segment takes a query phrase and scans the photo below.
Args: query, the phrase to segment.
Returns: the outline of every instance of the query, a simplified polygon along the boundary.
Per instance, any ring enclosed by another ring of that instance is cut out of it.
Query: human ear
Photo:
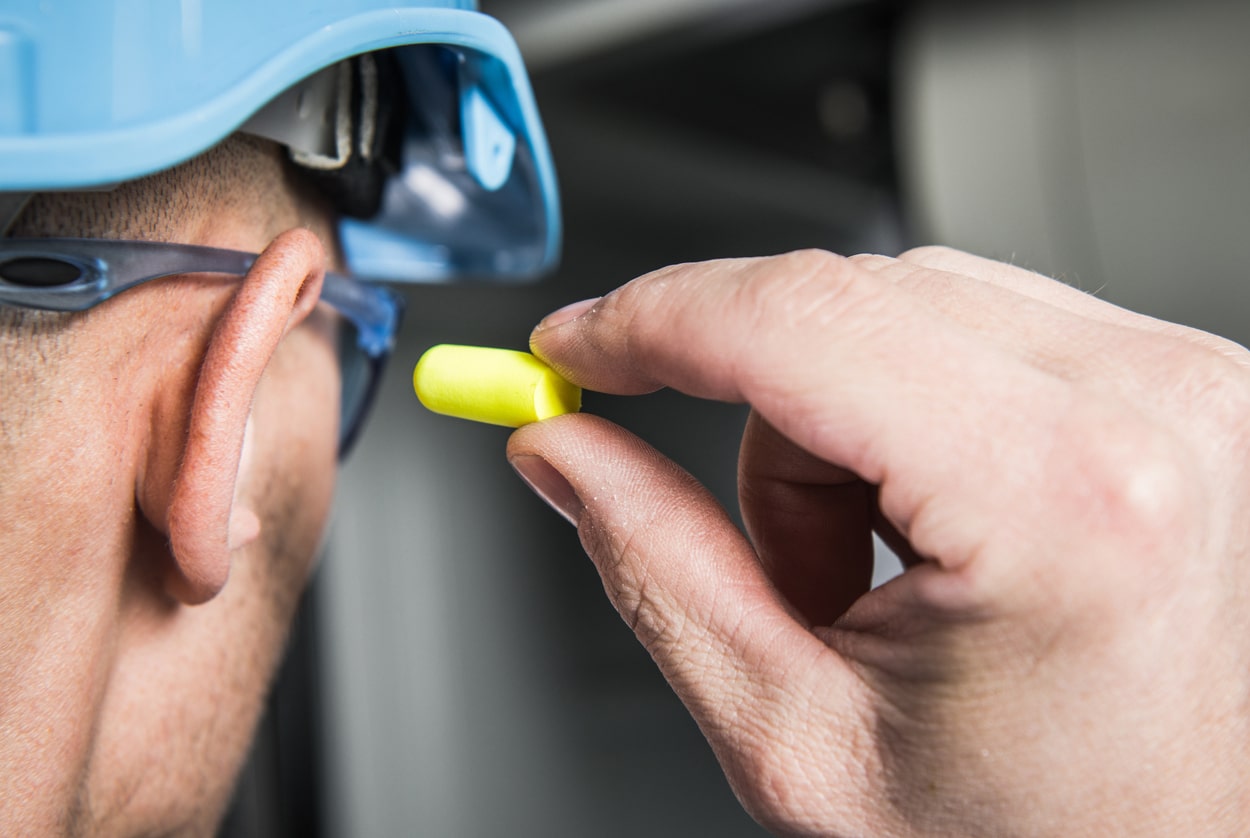
[[[259,535],[260,522],[254,511],[238,501],[236,494],[252,402],[262,376],[282,338],[312,312],[318,300],[324,273],[324,254],[318,238],[309,231],[297,229],[278,235],[258,258],[226,308],[210,338],[198,372],[181,451],[165,452],[173,467],[150,469],[148,484],[140,488],[139,501],[145,515],[167,533],[174,561],[166,582],[169,593],[184,604],[198,604],[213,598],[224,586],[229,576],[232,552]]]

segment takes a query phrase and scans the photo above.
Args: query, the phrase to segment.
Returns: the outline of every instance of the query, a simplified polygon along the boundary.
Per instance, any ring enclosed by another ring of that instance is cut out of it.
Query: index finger
[[[1008,433],[1021,417],[1007,404],[1059,383],[922,305],[876,273],[847,259],[818,251],[804,251],[771,258],[730,260],[673,266],[632,281],[571,319],[548,318],[532,334],[531,349],[573,383],[604,393],[637,394],[667,386],[697,397],[751,404],[767,421],[800,446],[877,484],[887,476],[887,463],[933,459],[932,438],[939,434],[965,464],[978,441],[966,431],[982,428]],[[958,399],[950,390],[958,382]]]

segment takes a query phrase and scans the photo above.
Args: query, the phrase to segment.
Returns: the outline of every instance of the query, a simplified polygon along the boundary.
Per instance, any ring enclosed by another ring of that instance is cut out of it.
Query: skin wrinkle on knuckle
[[[732,730],[734,757],[730,775],[746,807],[761,824],[779,835],[839,835],[862,834],[862,824],[872,809],[870,787],[860,772],[859,759],[829,760],[829,753],[848,753],[849,743],[834,726],[799,724],[792,702],[779,695],[772,707],[758,708],[753,717]],[[807,733],[813,728],[832,731],[833,743],[813,742]]]
[[[1176,359],[1169,364],[1168,398],[1183,411],[1187,426],[1191,422],[1207,431],[1198,435],[1203,446],[1216,450],[1227,448],[1244,453],[1250,446],[1250,373],[1245,367],[1243,359],[1231,357],[1217,350],[1187,346],[1184,351],[1175,352]]]
[[[923,300],[937,311],[942,311],[942,304],[958,304],[961,298],[961,278],[943,271],[909,265],[906,272],[895,279],[895,286],[908,291],[915,298]],[[982,293],[986,293],[989,289],[977,289]]]
[[[899,259],[876,253],[859,253],[847,257],[847,261],[860,268],[870,270],[874,270],[891,267],[899,263]]]
[[[845,320],[839,304],[861,291],[864,272],[850,261],[824,251],[806,250],[783,255],[753,286],[756,291],[754,302],[758,311],[773,314],[762,324],[784,335],[793,330],[803,334],[809,330],[820,333]]]
[[[891,322],[888,288],[852,261],[817,249],[790,253],[757,264],[735,292],[731,310],[748,312],[749,335],[756,339],[737,341],[731,348],[730,365],[745,399],[758,407],[761,403],[785,405],[785,412],[796,418],[794,424],[819,425],[828,422],[823,406],[824,381],[809,364],[798,367],[793,363],[796,353],[816,363],[829,354],[832,341],[863,346],[872,345]],[[762,336],[782,336],[771,341]]]
[[[731,705],[737,703],[751,707],[750,711],[734,714],[731,724],[722,730],[722,740],[728,743],[732,752],[737,783],[750,791],[749,807],[755,816],[775,826],[792,825],[794,813],[788,811],[802,776],[796,769],[793,741],[795,734],[776,720],[785,716],[787,709],[786,704],[774,702],[772,707],[760,707],[758,698],[748,696],[737,696],[737,701],[726,701]]]
[[[662,588],[656,586],[648,566],[644,565],[640,574],[630,580],[618,590],[621,612],[626,622],[647,649],[657,656],[667,657],[672,654],[692,651],[683,648],[686,631],[686,616],[672,603],[666,601]]]
[[[627,286],[627,290],[621,297],[612,299],[617,305],[619,324],[612,330],[623,337],[624,356],[628,363],[630,374],[639,379],[651,382],[655,380],[654,374],[648,371],[663,365],[662,352],[658,349],[669,345],[665,329],[656,326],[668,323],[668,317],[659,315],[663,310],[662,299],[668,284],[657,281],[645,285]]]
[[[638,541],[642,536],[639,527],[632,527],[624,533],[595,522],[583,527],[583,539],[599,567],[607,594],[625,623],[649,652],[658,657],[679,646],[684,631],[680,619],[674,620],[670,615],[681,613],[673,604],[657,600],[645,551],[638,548]]]
[[[756,297],[752,290],[767,273],[772,260],[756,258],[721,260],[707,264],[673,289],[685,295],[682,300],[664,299],[657,308],[670,312],[670,317],[654,317],[650,324],[663,323],[665,331],[651,333],[647,348],[674,359],[686,380],[674,382],[704,392],[715,392],[717,398],[740,401],[740,375],[749,372],[751,349],[759,335],[768,333],[762,329],[769,308],[767,298]]]
[[[969,259],[967,253],[942,245],[923,245],[906,250],[898,256],[898,260],[931,267],[958,266],[968,263]]]
[[[968,283],[975,282],[971,277],[939,268],[922,262],[905,261],[882,256],[851,257],[851,261],[858,267],[886,281],[892,286],[907,292],[909,297],[922,302],[940,314],[943,310],[943,303],[959,305],[965,296]],[[978,288],[979,292],[984,293],[986,288]]]
[[[740,657],[738,647],[746,643],[735,634],[742,621],[721,625],[739,603],[723,586],[714,589],[709,602],[698,596],[681,596],[681,590],[698,590],[698,578],[672,579],[674,568],[666,568],[663,580],[654,573],[653,561],[666,562],[663,556],[652,557],[657,549],[678,549],[684,554],[720,549],[705,536],[731,525],[726,518],[712,520],[713,512],[706,506],[694,505],[684,511],[665,505],[663,522],[653,515],[646,520],[631,522],[627,529],[606,525],[591,516],[583,526],[582,539],[600,568],[606,592],[624,621],[661,666],[675,689],[706,724],[726,723],[736,708],[707,700],[710,693],[749,692],[752,688],[746,667],[725,664]],[[690,574],[714,565],[716,558],[691,556],[688,562]],[[655,534],[667,531],[669,536],[657,545]]]
[[[1172,326],[1176,334],[1193,343],[1214,353],[1231,364],[1242,374],[1250,373],[1250,352],[1243,346],[1231,340],[1213,334],[1202,332],[1195,332],[1187,327],[1179,326]]]
[[[604,360],[635,381],[653,388],[660,386],[651,370],[654,366],[652,347],[664,339],[663,330],[656,330],[656,324],[664,321],[663,299],[668,285],[669,270],[665,269],[632,281],[602,298],[593,308],[594,316],[578,318],[583,325],[578,331],[578,346],[573,347],[576,353]]]

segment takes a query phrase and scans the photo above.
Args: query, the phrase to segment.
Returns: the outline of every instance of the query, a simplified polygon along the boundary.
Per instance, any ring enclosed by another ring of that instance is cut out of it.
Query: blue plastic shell
[[[447,99],[456,110],[443,127],[427,124],[408,137],[403,171],[388,184],[382,214],[366,222],[346,221],[342,229],[349,265],[357,274],[393,280],[426,281],[468,277],[516,281],[541,274],[557,261],[561,230],[554,167],[517,45],[499,22],[475,11],[475,0],[434,0],[398,6],[394,0],[7,0],[0,7],[0,191],[20,192],[105,186],[166,168],[202,152],[226,137],[277,94],[322,68],[361,52],[398,48],[413,101]],[[441,82],[411,69],[430,61],[405,55],[433,49],[440,45]],[[447,86],[446,91],[430,91],[431,83]]]

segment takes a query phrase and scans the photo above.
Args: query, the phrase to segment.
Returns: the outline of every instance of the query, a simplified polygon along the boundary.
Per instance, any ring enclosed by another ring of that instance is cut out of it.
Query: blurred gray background
[[[508,23],[528,60],[559,173],[567,225],[564,266],[546,283],[523,288],[425,287],[410,290],[406,330],[369,429],[345,471],[325,558],[298,625],[292,650],[224,834],[240,836],[748,836],[762,833],[741,811],[699,732],[608,603],[573,531],[528,492],[503,459],[506,431],[425,414],[411,393],[409,375],[421,351],[443,340],[524,348],[532,324],[560,305],[605,292],[638,274],[672,262],[815,248],[894,253],[914,243],[944,242],[1047,272],[1116,302],[1246,341],[1249,285],[1241,251],[1250,226],[1250,2],[1092,0],[1060,2],[838,2],[834,0],[483,0],[483,9]],[[745,410],[664,393],[630,400],[588,395],[586,407],[629,427],[686,466],[733,509],[735,456]]]

